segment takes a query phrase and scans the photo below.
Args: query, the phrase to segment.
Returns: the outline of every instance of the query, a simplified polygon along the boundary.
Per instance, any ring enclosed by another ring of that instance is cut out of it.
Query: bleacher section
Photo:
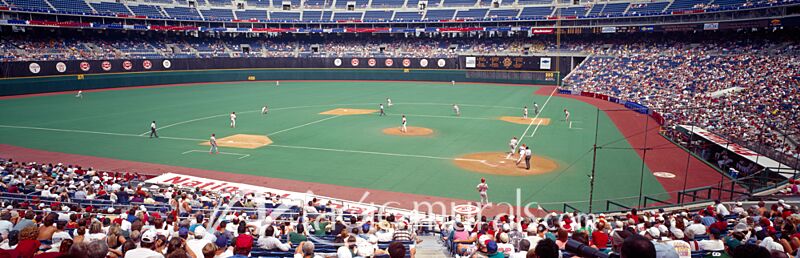
[[[124,4],[113,2],[101,2],[99,3],[92,3],[93,8],[99,13],[122,14],[128,14],[128,15],[132,14],[125,6]]]
[[[456,10],[452,9],[446,9],[440,10],[442,9],[438,10],[429,10],[427,11],[424,19],[431,20],[446,20],[453,19]]]
[[[325,8],[330,7],[333,2],[333,0],[306,0],[304,3],[305,7],[308,8]]]
[[[268,0],[247,0],[246,2],[249,7],[270,7],[270,1]]]
[[[406,7],[411,8],[416,8],[419,2],[419,0],[407,0],[406,3]]]
[[[575,7],[559,8],[555,11],[554,15],[557,16],[582,16],[586,15],[587,11],[586,7],[582,6],[579,6]]]
[[[164,16],[158,9],[158,7],[150,5],[128,5],[128,6],[134,13],[134,15],[146,16],[151,17],[160,17]]]
[[[333,20],[337,21],[344,20],[361,20],[364,13],[360,12],[335,12],[334,15]]]
[[[601,15],[608,15],[623,14],[630,4],[628,3],[609,3],[611,4],[606,4],[605,7],[600,14]]]
[[[492,10],[488,12],[487,18],[511,18],[515,17],[519,14],[520,10],[518,9],[495,9],[497,10]]]
[[[282,4],[283,0],[272,0],[272,6],[276,8],[278,8],[282,6]],[[290,5],[293,7],[299,7],[300,5],[300,0],[290,0]]]
[[[322,19],[322,11],[303,11],[302,14],[302,20],[307,21],[321,21]]]
[[[207,0],[208,4],[214,6],[225,6],[230,5],[232,4],[231,0]],[[201,1],[200,1],[201,3],[203,2]]]
[[[342,9],[346,8],[349,1],[350,2],[355,2],[355,7],[359,8],[363,8],[367,7],[369,1],[367,0],[337,0],[335,4],[336,7]]]
[[[536,18],[550,16],[553,12],[553,8],[551,7],[524,7],[519,16],[521,18]]]
[[[366,20],[389,20],[391,19],[394,12],[392,11],[366,11],[366,12],[363,19]]]
[[[387,8],[398,7],[402,7],[405,2],[404,0],[373,0],[371,4],[371,7],[376,8]]]
[[[481,19],[485,17],[488,11],[488,9],[471,9],[469,10],[462,10],[457,12],[456,17],[458,19]]]
[[[238,19],[245,20],[253,19],[266,20],[268,19],[266,10],[245,10],[243,11],[236,11],[236,15]]]
[[[197,9],[193,8],[183,7],[174,7],[172,8],[163,8],[164,11],[171,17],[178,17],[192,19],[199,19],[201,18],[199,13],[198,13]]]
[[[641,14],[661,12],[666,8],[669,3],[670,2],[653,2],[655,3],[637,4],[632,4],[627,12],[627,14]]]
[[[49,2],[58,10],[60,11],[80,13],[92,13],[94,12],[90,6],[86,2],[82,0],[50,0]]]
[[[233,13],[232,13],[231,9],[211,9],[207,10],[201,10],[202,13],[205,18],[209,20],[230,20],[234,19]]]
[[[746,2],[747,4],[747,0],[716,0],[712,2],[714,3],[712,4],[717,5],[724,8],[727,7],[742,7]]]
[[[274,20],[300,20],[301,13],[299,12],[271,12],[269,15],[270,18]]]
[[[551,0],[519,0],[517,1],[518,5],[531,5],[540,4],[538,5],[547,4],[553,4],[553,1]]]
[[[697,9],[702,9],[702,5],[708,4],[711,0],[674,0],[672,4],[667,8],[666,12]]]
[[[442,6],[449,7],[459,7],[472,6],[476,5],[476,1],[474,0],[445,0],[442,2]]]
[[[394,16],[393,20],[421,20],[422,18],[422,13],[420,12],[395,12],[395,16]]]

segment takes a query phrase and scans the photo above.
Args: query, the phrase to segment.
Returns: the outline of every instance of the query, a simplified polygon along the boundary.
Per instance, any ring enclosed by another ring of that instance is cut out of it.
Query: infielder
[[[217,153],[215,154],[219,154],[219,152],[215,136],[212,132],[209,142],[211,146],[209,153],[212,154]]]
[[[569,111],[565,108],[564,110],[565,116],[565,121],[568,122],[569,122],[570,115]]]
[[[386,116],[385,109],[384,111],[384,106],[383,104],[379,104],[380,112],[379,116]]]
[[[407,120],[405,115],[402,115],[402,121],[401,128],[401,132],[406,133],[407,131],[407,126],[406,128],[407,122]]]
[[[390,107],[393,105],[392,102],[393,101],[389,98],[386,99],[387,103],[387,106]]]
[[[453,110],[456,116],[460,116],[460,109],[458,105],[457,104],[453,104]]]
[[[230,126],[231,128],[235,128],[236,126],[236,117],[237,117],[235,113],[236,112],[232,112],[230,115]]]
[[[82,100],[83,94],[82,96],[82,92],[80,89],[77,94],[74,96],[77,98],[81,98]]]
[[[533,104],[534,111],[535,112],[533,113],[538,115],[540,110],[539,111],[539,106],[535,101]]]
[[[527,106],[524,106],[523,113],[523,118],[526,119],[528,118],[528,110]]]
[[[484,205],[489,203],[488,196],[488,185],[486,184],[486,180],[485,178],[481,178],[481,183],[477,185],[477,187],[476,188],[480,195],[480,205]]]
[[[152,121],[150,127],[150,136],[148,137],[153,138],[155,135],[155,138],[158,138],[157,131],[156,122],[154,121]]]
[[[268,106],[266,105],[264,105],[261,110],[261,114],[267,114],[269,110],[268,111]]]

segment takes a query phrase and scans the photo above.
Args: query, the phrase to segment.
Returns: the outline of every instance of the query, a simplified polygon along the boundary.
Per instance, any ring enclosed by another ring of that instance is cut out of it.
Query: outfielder
[[[209,153],[212,154],[217,153],[215,154],[219,154],[219,152],[215,136],[212,132],[209,142],[211,146]]]
[[[387,106],[390,107],[393,105],[392,102],[393,101],[389,98],[386,99],[387,103]]]
[[[480,205],[484,205],[489,203],[488,194],[488,184],[484,183],[487,181],[486,180],[485,178],[481,178],[481,183],[476,186],[476,188],[480,195]]]
[[[565,120],[567,123],[568,121],[569,123],[570,113],[565,107],[564,111],[565,115]]]
[[[454,86],[455,86],[455,81],[453,80],[451,80],[451,85]]]
[[[279,86],[280,86],[280,82],[278,81],[276,81],[276,87]]]
[[[268,106],[266,105],[264,105],[261,110],[261,114],[267,114],[269,110],[268,111]]]
[[[405,115],[402,116],[401,132],[406,133],[407,131],[407,126],[406,128],[407,122],[407,120]]]
[[[457,104],[453,104],[453,110],[456,116],[460,116],[460,109],[458,105]]]
[[[155,135],[155,138],[158,138],[157,131],[156,122],[154,121],[152,121],[150,127],[150,136],[148,137],[153,138]]]
[[[82,96],[82,92],[80,89],[77,94],[74,96],[77,98],[81,98],[82,100],[83,94]]]
[[[523,118],[526,119],[528,118],[528,110],[527,106],[524,106],[523,113]]]
[[[236,117],[237,117],[235,113],[236,112],[232,112],[230,115],[230,126],[231,128],[235,128],[236,126]]]
[[[384,111],[384,106],[383,104],[379,104],[380,112],[379,116],[386,116],[385,109]]]

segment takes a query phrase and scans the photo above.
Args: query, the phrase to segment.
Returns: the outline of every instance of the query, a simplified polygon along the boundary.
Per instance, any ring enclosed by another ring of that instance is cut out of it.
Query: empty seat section
[[[487,18],[514,18],[518,15],[520,10],[518,9],[495,9],[497,10],[492,10],[488,12]]]
[[[150,5],[128,5],[128,6],[134,13],[134,15],[146,16],[153,17],[157,17],[164,16],[158,9],[158,7]]]
[[[519,16],[521,18],[537,18],[549,16],[551,15],[553,11],[552,7],[524,7]]]
[[[559,16],[584,16],[587,12],[587,7],[583,6],[578,6],[576,7],[559,8],[555,11],[554,15]]]
[[[390,20],[393,14],[393,11],[366,11],[363,20]]]
[[[248,20],[251,19],[255,19],[264,20],[268,19],[267,16],[267,12],[264,10],[246,10],[242,11],[236,11],[236,15],[238,19]]]
[[[269,16],[271,20],[300,20],[300,14],[302,13],[296,12],[271,12]]]
[[[654,3],[649,3],[631,4],[629,10],[628,8],[627,14],[635,14],[654,13],[658,13],[663,12],[664,8],[670,3],[668,2],[656,2]]]
[[[422,13],[418,12],[395,12],[395,15],[393,20],[421,20],[422,18]]]
[[[481,19],[485,17],[488,11],[488,9],[469,9],[471,10],[466,10],[458,11],[456,15],[456,18],[466,18],[477,19]]]
[[[68,12],[91,13],[93,12],[91,8],[85,1],[81,0],[51,0],[50,2],[57,10],[62,11]]]
[[[123,4],[114,2],[101,2],[99,3],[92,3],[93,8],[99,13],[120,14],[131,14],[129,10]]]
[[[337,21],[340,20],[361,20],[364,13],[360,12],[335,12],[334,15],[333,20]]]
[[[202,13],[205,19],[214,20],[218,20],[225,19],[229,20],[234,18],[233,14],[231,9],[210,9],[208,10],[201,10]]]
[[[442,10],[429,10],[426,12],[425,19],[430,20],[447,20],[452,19],[455,13],[455,10],[449,9],[446,9]]]

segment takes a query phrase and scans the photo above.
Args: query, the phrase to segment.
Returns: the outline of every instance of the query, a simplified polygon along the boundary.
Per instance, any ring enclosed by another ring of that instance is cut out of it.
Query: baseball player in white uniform
[[[153,138],[154,135],[156,139],[157,137],[158,139],[157,130],[156,122],[152,120],[150,127],[151,131],[150,134],[150,138]]]
[[[453,110],[456,116],[460,116],[460,109],[458,105],[457,104],[453,104]]]
[[[564,111],[565,115],[565,120],[567,123],[568,121],[569,123],[570,113],[565,107]]]
[[[453,80],[451,80],[451,85],[454,86],[455,86],[455,81]]]
[[[528,118],[528,110],[527,106],[524,106],[523,113],[523,118],[526,119]]]
[[[393,106],[392,102],[393,101],[389,98],[386,99],[387,103],[387,107],[389,107]]]
[[[280,82],[278,81],[276,81],[276,87],[279,86],[280,86]]]
[[[486,184],[486,180],[485,178],[481,178],[481,183],[476,186],[476,188],[480,195],[480,205],[484,205],[489,203],[488,194],[488,184]]]
[[[264,105],[261,110],[262,115],[263,114],[267,114],[269,110],[268,111],[268,106],[266,105]]]
[[[407,119],[405,115],[402,115],[402,121],[401,128],[401,132],[405,133],[406,131],[407,133]]]
[[[219,154],[219,152],[215,136],[212,132],[209,142],[211,146],[209,153],[212,154],[217,153],[215,154]]]
[[[540,110],[539,106],[535,101],[533,104],[534,112],[534,114],[539,114]]]
[[[380,111],[379,116],[386,116],[385,109],[384,111],[384,106],[383,104],[379,104],[379,107]]]
[[[519,142],[518,141],[517,137],[512,137],[509,143],[510,151],[509,150],[509,155],[512,155],[514,152]]]
[[[235,128],[236,126],[236,117],[237,117],[235,113],[236,112],[232,112],[230,115],[230,126],[231,128]]]
[[[81,98],[82,100],[83,94],[82,96],[82,92],[80,89],[77,94],[74,96],[77,98]]]

